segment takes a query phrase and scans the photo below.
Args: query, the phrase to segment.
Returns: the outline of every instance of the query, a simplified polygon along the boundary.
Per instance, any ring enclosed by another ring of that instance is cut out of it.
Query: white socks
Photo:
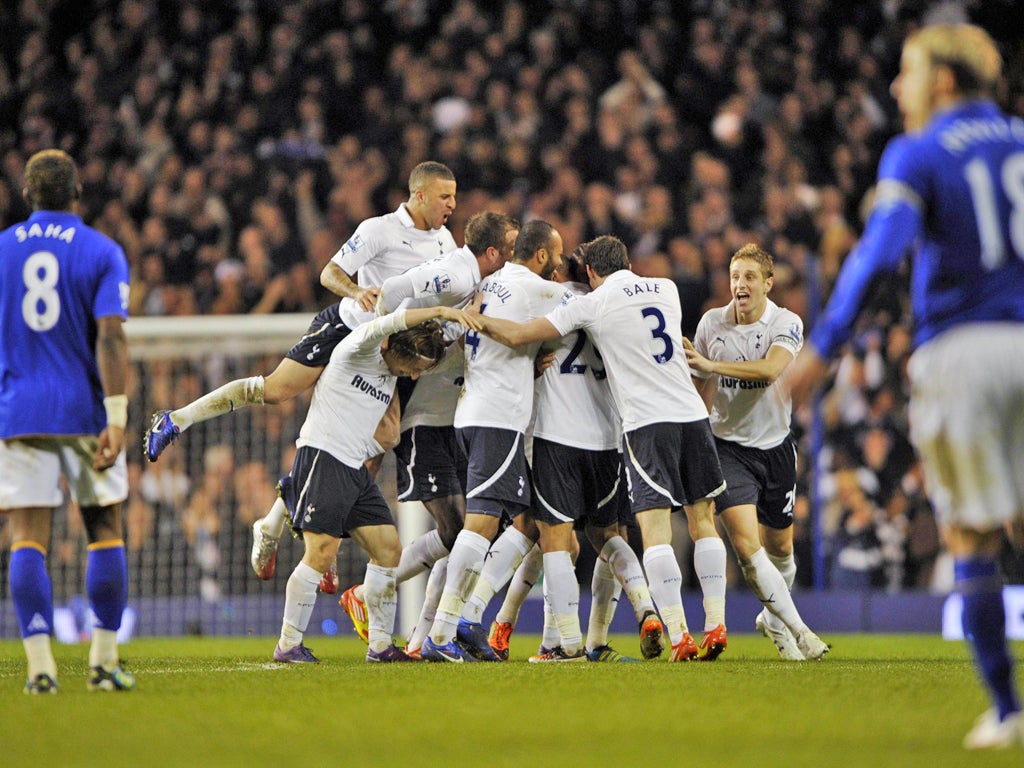
[[[170,414],[172,422],[183,432],[193,425],[220,416],[249,405],[262,405],[264,401],[264,376],[254,376],[249,378],[233,380]]]
[[[483,613],[494,594],[508,583],[522,560],[535,544],[530,539],[510,525],[490,546],[472,595],[467,602],[462,615],[468,622],[481,623]]]
[[[547,552],[543,556],[543,565],[546,585],[545,598],[551,609],[560,637],[560,644],[565,652],[570,655],[575,654],[583,644],[579,618],[579,588],[570,554],[566,551]]]
[[[602,552],[595,564],[592,581],[592,599],[587,631],[586,650],[590,651],[607,644],[608,632],[622,589],[620,584]]]
[[[448,561],[446,557],[437,561],[432,568],[427,582],[425,594],[418,621],[408,640],[408,649],[419,649],[430,630],[435,618],[436,612],[442,593],[445,581]]]
[[[510,582],[504,600],[494,620],[499,623],[507,623],[515,626],[521,608],[530,592],[542,574],[543,555],[538,544],[534,546],[521,562]]]
[[[383,567],[371,563],[367,565],[364,585],[364,596],[368,620],[368,640],[370,649],[376,652],[385,651],[392,643],[392,637],[397,607],[397,591],[395,575],[396,569]]]
[[[638,623],[647,611],[655,610],[649,587],[639,560],[629,544],[620,536],[615,536],[607,542],[601,551],[600,557],[606,560],[624,590],[633,607]]]
[[[725,625],[726,563],[726,549],[723,541],[714,535],[696,540],[694,544],[693,564],[703,593],[703,603],[705,614],[704,631],[708,631],[720,624]]]
[[[415,539],[403,548],[400,560],[396,572],[396,583],[402,583],[415,576],[432,568],[435,563],[449,554],[449,550],[445,547],[437,530],[431,530]]]
[[[672,645],[678,644],[688,629],[681,597],[682,575],[672,547],[667,544],[651,546],[644,551],[643,563],[646,571],[651,595],[657,605],[660,616],[667,629]]]
[[[466,602],[478,580],[484,559],[491,543],[481,535],[464,529],[459,533],[448,559],[446,581],[434,623],[429,634],[436,645],[444,645],[450,642],[455,633]]]
[[[278,496],[275,501],[270,510],[263,519],[261,524],[265,533],[272,538],[280,539],[283,533],[286,520],[288,516],[288,512],[284,501]]]
[[[119,660],[117,637],[117,631],[94,627],[92,637],[89,654],[89,667],[102,666],[109,670],[116,666]]]
[[[319,582],[322,574],[300,560],[288,580],[286,588],[286,601],[279,645],[282,650],[287,650],[301,643],[315,604]]]
[[[47,674],[52,680],[57,681],[57,669],[55,660],[52,654],[50,634],[38,633],[23,639],[23,646],[26,652],[28,671],[28,679],[32,680],[40,674]]]

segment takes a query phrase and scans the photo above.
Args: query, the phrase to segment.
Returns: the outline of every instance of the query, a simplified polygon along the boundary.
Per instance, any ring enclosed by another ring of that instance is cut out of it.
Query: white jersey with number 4
[[[707,410],[692,381],[682,342],[680,301],[676,285],[670,279],[641,277],[626,269],[611,273],[597,289],[553,310],[546,317],[562,335],[580,328],[586,330],[600,351],[609,375],[612,394],[619,411],[624,433],[651,424],[665,422],[688,423],[707,418]]]
[[[611,450],[620,448],[622,436],[621,425],[611,394],[604,363],[585,331],[579,329],[560,338],[554,350],[555,361],[536,382],[535,419],[532,435],[563,445],[592,451]],[[574,297],[589,294],[589,288],[577,283],[566,283],[565,286]]]
[[[534,391],[534,359],[540,346],[539,342],[518,347],[508,347],[479,333],[467,332],[465,339],[465,384],[456,412],[454,427],[488,427],[525,432],[531,419]],[[521,264],[510,263],[481,282],[480,290],[483,295],[482,314],[521,323],[541,317],[570,295],[559,284],[543,279]]]
[[[745,380],[719,375],[712,406],[711,423],[715,436],[752,448],[767,449],[779,445],[790,433],[792,402],[778,379],[773,383]],[[708,311],[701,319],[694,338],[694,348],[709,360],[734,362],[764,359],[771,347],[780,346],[795,356],[803,346],[803,324],[798,315],[768,300],[766,309],[758,321],[748,324],[736,324],[734,303]],[[707,377],[695,371],[694,376]]]
[[[331,259],[349,275],[357,275],[359,286],[381,286],[387,278],[401,273],[427,260],[441,255],[456,248],[454,238],[446,227],[430,230],[418,230],[403,203],[394,212],[364,220],[350,238]],[[352,329],[374,318],[373,312],[364,312],[352,298],[341,299],[339,311],[342,320]]]

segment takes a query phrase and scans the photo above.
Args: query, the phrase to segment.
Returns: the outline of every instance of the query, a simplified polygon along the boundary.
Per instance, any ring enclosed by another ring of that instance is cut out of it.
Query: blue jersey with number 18
[[[808,339],[826,357],[848,338],[871,281],[879,274],[895,270],[911,246],[917,244],[912,263],[911,301],[916,325],[914,339],[917,346],[958,324],[1001,321],[1024,322],[1024,119],[1004,115],[994,104],[975,100],[936,114],[920,133],[901,135],[890,142],[881,160],[875,202],[862,240],[845,263],[828,307]]]
[[[95,354],[96,318],[113,315],[128,316],[128,266],[122,249],[114,241],[84,224],[79,216],[67,212],[36,211],[29,219],[0,233],[0,438],[36,435],[98,435],[106,425],[102,388]]]

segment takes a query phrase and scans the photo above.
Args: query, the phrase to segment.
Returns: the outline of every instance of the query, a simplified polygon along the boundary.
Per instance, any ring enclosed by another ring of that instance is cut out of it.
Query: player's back
[[[963,322],[1024,321],[1024,176],[1024,119],[1006,116],[990,101],[967,102],[936,116],[920,135],[904,136],[892,142],[880,169],[880,180],[892,179],[907,184],[923,203],[924,242],[915,256],[911,296],[917,325],[915,340],[919,344],[952,326]]]
[[[637,276],[629,270],[623,269],[611,273],[593,293],[566,304],[550,316],[559,330],[565,330],[563,320],[580,320],[599,349],[609,374],[612,393],[621,418],[624,432],[658,422],[689,422],[707,418],[707,411],[692,382],[682,343],[680,302],[677,290],[672,280]]]
[[[457,408],[455,420],[455,427],[480,426],[525,431],[530,419],[533,401],[533,364],[540,342],[516,347],[508,347],[479,333],[467,332],[465,340],[466,368],[464,389]],[[559,304],[565,291],[559,284],[543,279],[521,264],[509,263],[482,281],[480,288],[483,299],[481,314],[518,322],[525,322],[542,316]]]
[[[53,211],[37,211],[26,221],[0,233],[0,375],[0,438],[21,435],[97,435],[106,423],[95,351],[97,327],[95,318],[110,315],[126,316],[128,301],[128,269],[122,250],[114,241],[84,224],[76,214]]]
[[[611,450],[620,446],[622,433],[620,420],[611,395],[604,363],[586,332],[580,328],[560,338],[553,347],[554,362],[536,382],[534,435],[557,443],[589,450]],[[590,290],[577,283],[569,283],[564,285],[572,295],[584,295]],[[553,346],[550,341],[545,348]]]

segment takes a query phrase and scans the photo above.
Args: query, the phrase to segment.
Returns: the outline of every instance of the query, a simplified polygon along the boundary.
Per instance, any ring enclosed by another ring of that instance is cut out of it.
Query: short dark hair
[[[570,282],[587,284],[588,282],[585,265],[585,256],[589,243],[581,243],[567,256],[563,256],[562,265],[562,270]]]
[[[520,228],[518,220],[507,214],[489,211],[475,214],[467,221],[464,232],[465,245],[477,256],[481,255],[490,247],[496,248],[503,252],[507,244],[507,234],[509,230]]]
[[[431,367],[435,366],[444,358],[446,346],[443,333],[443,326],[434,319],[408,329],[391,334],[388,339],[388,348],[397,356],[406,360],[413,360],[420,358],[432,360]]]
[[[630,264],[626,246],[621,240],[612,235],[602,235],[589,242],[585,248],[584,259],[584,264],[590,267],[599,277],[604,277],[616,271],[629,268]]]
[[[513,253],[513,261],[520,262],[528,261],[540,248],[549,247],[555,231],[554,227],[548,222],[538,219],[533,219],[522,226],[515,242]]]
[[[72,158],[66,153],[57,149],[48,149],[37,152],[29,159],[25,171],[25,191],[30,204],[35,210],[46,210],[63,211],[70,210],[73,202],[79,195],[79,180],[77,168]]]
[[[449,167],[442,163],[434,161],[424,161],[415,166],[410,173],[409,180],[409,191],[411,195],[428,184],[431,180],[438,179],[450,181],[455,181],[455,175]]]

